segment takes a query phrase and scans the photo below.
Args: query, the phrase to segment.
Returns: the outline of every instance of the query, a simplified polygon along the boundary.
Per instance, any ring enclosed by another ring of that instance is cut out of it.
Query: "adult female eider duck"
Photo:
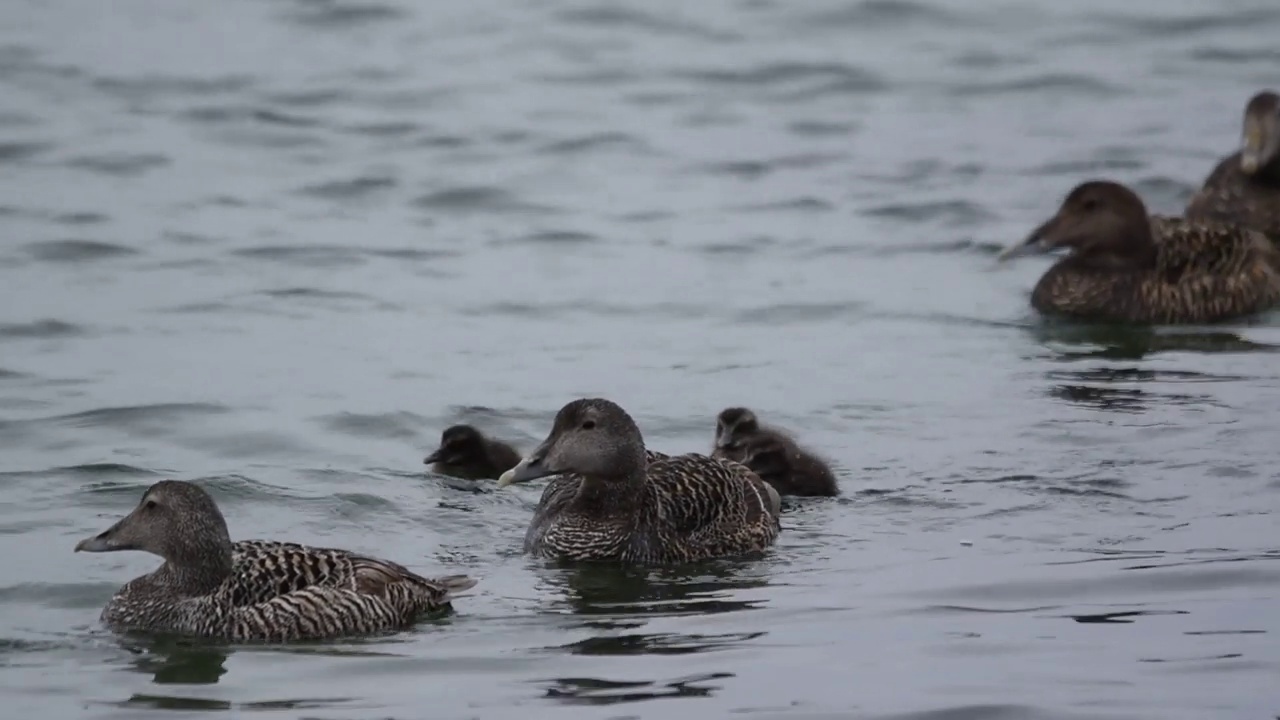
[[[1231,222],[1258,230],[1268,235],[1273,242],[1280,243],[1280,95],[1270,91],[1264,91],[1254,96],[1247,104],[1244,115],[1241,149],[1221,161],[1207,178],[1202,188],[1190,199],[1184,214],[1190,220],[1210,220]]]
[[[545,441],[499,480],[500,487],[555,474],[566,474],[547,485],[526,535],[524,551],[548,557],[582,561],[613,561],[652,564],[683,563],[760,552],[771,546],[779,535],[779,494],[742,464],[696,454],[668,457],[646,454],[642,434],[631,417],[618,405],[605,399],[577,399],[561,408]]]
[[[1257,313],[1273,307],[1280,299],[1280,256],[1262,233],[1231,225],[1149,217],[1141,199],[1130,189],[1115,182],[1089,181],[1070,191],[1056,215],[1034,230],[1024,242],[1003,252],[999,259],[1066,248],[1072,253],[1054,264],[1037,283],[1031,295],[1031,305],[1040,312],[1085,320],[1161,324],[1215,322]]]
[[[749,409],[741,407],[725,408],[718,416],[712,455],[744,464],[783,495],[806,496],[837,496],[839,490],[834,474],[822,459],[802,448],[791,438],[779,430],[761,425],[756,414]]]
[[[133,511],[104,532],[77,543],[75,551],[98,552],[139,549],[160,556],[165,562],[155,571],[126,583],[103,608],[102,621],[117,631],[137,630],[234,641],[297,641],[369,634],[407,628],[424,613],[448,609],[452,594],[475,586],[475,580],[461,575],[429,580],[397,564],[341,550],[309,547],[291,543],[248,541],[232,543],[222,513],[207,492],[192,483],[168,480],[151,485]]]
[[[471,425],[454,425],[443,431],[439,447],[424,459],[424,463],[432,466],[433,471],[440,474],[468,480],[480,480],[495,479],[520,461],[520,454],[510,445],[487,437]]]

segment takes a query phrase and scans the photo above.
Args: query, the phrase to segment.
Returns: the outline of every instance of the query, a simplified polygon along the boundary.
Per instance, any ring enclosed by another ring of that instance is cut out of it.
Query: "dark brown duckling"
[[[1186,219],[1224,221],[1246,226],[1267,234],[1272,241],[1280,244],[1280,96],[1270,90],[1254,95],[1247,105],[1244,113],[1241,149],[1221,161],[1207,178],[1202,188],[1190,200],[1185,211]]]
[[[454,425],[443,431],[439,448],[425,458],[424,463],[432,466],[432,471],[440,474],[470,480],[496,479],[519,462],[521,458],[520,454],[508,444],[485,437],[480,431],[469,425]]]
[[[781,431],[761,426],[755,413],[747,408],[733,407],[724,410],[718,415],[713,456],[731,460],[744,464],[783,495],[804,496],[835,496],[840,493],[833,473],[824,461],[803,449],[793,440]]]
[[[1150,217],[1139,195],[1119,183],[1091,180],[1070,191],[1056,215],[1034,230],[1024,242],[1005,251],[999,259],[1066,248],[1072,252],[1052,266],[1035,285],[1030,304],[1039,312],[1086,320],[1138,323],[1208,323],[1249,315],[1272,308],[1280,299],[1280,256],[1262,233],[1233,225]]]

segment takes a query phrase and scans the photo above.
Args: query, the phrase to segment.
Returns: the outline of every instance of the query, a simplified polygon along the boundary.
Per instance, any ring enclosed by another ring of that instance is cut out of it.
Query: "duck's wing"
[[[652,463],[648,468],[649,499],[646,506],[649,522],[662,542],[691,559],[761,550],[773,544],[779,532],[780,497],[775,490],[744,465],[732,461],[695,454],[686,454]]]
[[[410,626],[424,613],[448,609],[451,589],[471,586],[475,581],[459,582],[455,578],[443,580],[438,593],[409,592],[406,585],[397,586],[407,591],[376,595],[345,588],[313,586],[292,591],[261,602],[233,607],[226,622],[226,634],[233,640],[293,641],[327,639],[395,631]]]
[[[233,544],[233,574],[226,588],[227,596],[235,606],[243,606],[264,602],[298,591],[320,588],[347,590],[370,596],[399,597],[402,602],[412,602],[414,597],[421,596],[428,601],[474,586],[475,581],[463,576],[451,576],[437,580],[425,578],[394,562],[340,549],[314,547],[293,543],[253,540]]]

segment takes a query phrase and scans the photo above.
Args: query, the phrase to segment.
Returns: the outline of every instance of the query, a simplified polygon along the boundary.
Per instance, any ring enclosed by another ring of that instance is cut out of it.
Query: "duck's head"
[[[1270,90],[1256,94],[1247,104],[1244,115],[1241,154],[1241,170],[1248,175],[1254,175],[1267,168],[1280,157],[1280,96]]]
[[[1108,181],[1090,181],[1079,185],[1069,193],[1054,216],[1031,232],[1024,241],[1005,250],[999,257],[1001,261],[1022,255],[1046,253],[1061,249],[1070,249],[1075,256],[1123,264],[1150,259],[1153,249],[1150,220],[1144,203],[1136,193],[1122,184]]]
[[[717,423],[715,437],[715,449],[722,450],[735,450],[740,449],[745,438],[759,431],[759,424],[758,419],[754,412],[749,409],[741,407],[731,407],[721,411],[717,417]]]
[[[137,507],[128,515],[103,532],[79,542],[74,551],[103,552],[126,550],[142,550],[179,564],[202,560],[212,555],[230,557],[231,544],[225,520],[213,499],[201,488],[189,482],[166,480],[152,485],[144,494]]]
[[[563,473],[577,473],[591,478],[610,479],[624,479],[645,466],[645,454],[642,436],[633,419],[617,404],[600,398],[574,400],[566,405],[556,415],[550,435],[516,466],[502,474],[498,482],[499,487]]]
[[[445,465],[454,465],[461,464],[483,454],[485,442],[483,435],[475,428],[469,425],[454,425],[443,431],[439,447],[424,459],[424,463],[428,465],[438,463]]]

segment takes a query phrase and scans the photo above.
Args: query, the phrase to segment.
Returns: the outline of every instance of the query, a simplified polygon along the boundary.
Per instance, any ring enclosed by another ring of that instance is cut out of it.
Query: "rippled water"
[[[229,709],[243,716],[330,718],[723,717],[851,717],[905,720],[1270,717],[1280,714],[1276,438],[1280,325],[1272,319],[1208,330],[1122,331],[1045,324],[1027,309],[1027,293],[1044,263],[994,267],[993,254],[1049,214],[1072,184],[1099,175],[1135,184],[1157,211],[1176,212],[1219,157],[1232,149],[1244,100],[1275,80],[1280,9],[1273,1],[997,2],[593,2],[290,0],[217,2],[14,0],[0,5],[0,559],[0,688],[14,717],[127,718]],[[555,569],[518,552],[539,487],[502,490],[423,474],[421,460],[447,424],[466,419],[529,450],[567,399],[605,394],[633,411],[655,450],[707,450],[719,409],[742,403],[794,431],[838,465],[844,497],[792,504],[778,548],[765,560],[664,571]],[[388,639],[277,649],[239,649],[118,639],[98,626],[97,611],[119,584],[157,564],[142,554],[72,555],[73,543],[128,511],[146,485],[169,476],[212,486],[236,537],[285,538],[380,553],[427,573],[471,572],[482,581],[452,617]]]

